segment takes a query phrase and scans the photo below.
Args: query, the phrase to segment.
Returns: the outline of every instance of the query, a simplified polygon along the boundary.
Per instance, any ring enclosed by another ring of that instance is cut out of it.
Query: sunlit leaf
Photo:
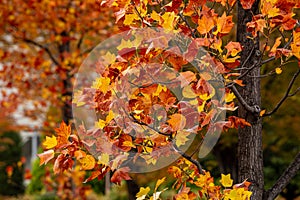
[[[46,136],[46,138],[44,142],[43,141],[43,145],[46,149],[50,149],[56,146],[57,144],[57,140],[55,136],[53,135],[50,137]]]

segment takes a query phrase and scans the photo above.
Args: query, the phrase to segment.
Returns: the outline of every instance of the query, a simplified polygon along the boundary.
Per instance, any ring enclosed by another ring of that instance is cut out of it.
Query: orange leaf
[[[233,80],[233,82],[241,86],[246,86],[244,85],[242,80]]]
[[[111,182],[115,183],[119,185],[120,185],[121,181],[124,180],[131,180],[131,178],[128,173],[130,171],[129,167],[122,167],[124,168],[117,169],[113,174],[111,178]]]
[[[186,120],[185,116],[184,116],[181,114],[176,113],[176,114],[171,115],[169,120],[168,121],[169,124],[173,130],[174,131],[182,130],[185,126],[186,124]]]
[[[227,56],[229,56],[229,55],[233,57],[235,57],[238,53],[242,51],[242,47],[239,42],[234,42],[230,41],[225,47],[227,50]]]
[[[216,36],[219,33],[225,35],[223,34],[228,34],[231,30],[234,24],[232,21],[232,16],[226,16],[225,11],[224,13],[221,17],[217,18],[217,30],[214,32],[213,32]]]
[[[51,160],[54,156],[54,150],[49,150],[47,151],[46,151],[40,154],[38,154],[38,156],[40,159],[40,166],[43,164],[47,164],[47,162]]]
[[[215,25],[212,17],[206,17],[204,14],[202,18],[198,20],[198,25],[197,29],[200,34],[206,34],[210,32],[210,31],[214,26]]]
[[[88,155],[84,157],[80,159],[79,160],[80,164],[81,162],[81,166],[82,170],[90,170],[94,168],[96,163],[96,162],[93,156],[92,155]]]
[[[69,125],[67,126],[64,121],[60,124],[60,127],[59,128],[55,128],[55,132],[57,133],[57,146],[55,147],[59,148],[64,146],[68,144],[69,142],[69,140],[68,139],[71,133],[71,126]]]
[[[271,57],[276,55],[276,51],[278,47],[281,43],[281,41],[282,37],[278,37],[275,42],[269,53],[269,57]]]

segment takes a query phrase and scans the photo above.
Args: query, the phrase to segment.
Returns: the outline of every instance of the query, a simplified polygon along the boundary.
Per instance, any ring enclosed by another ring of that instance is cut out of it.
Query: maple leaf
[[[214,26],[215,26],[214,21],[212,17],[206,17],[206,15],[203,15],[198,21],[198,25],[197,29],[200,34],[205,34],[209,33]]]
[[[164,29],[168,30],[172,30],[175,28],[173,28],[175,21],[175,20],[179,17],[175,15],[174,11],[170,12],[167,12],[162,15],[163,23],[161,24]]]
[[[99,77],[101,78],[97,78],[93,83],[92,88],[97,89],[104,93],[105,95],[109,89],[110,85],[110,78],[106,77]]]
[[[238,127],[239,129],[239,126],[243,128],[243,127],[247,126],[251,126],[251,124],[244,119],[234,116],[231,116],[227,119],[232,123],[232,127],[237,129]]]
[[[219,33],[223,35],[228,34],[231,30],[234,25],[234,23],[232,21],[232,16],[226,16],[226,15],[224,12],[223,15],[221,17],[217,18],[217,27],[216,31],[213,32],[214,35],[217,35]]]
[[[294,31],[293,33],[294,39],[291,45],[292,53],[292,54],[300,60],[300,32],[296,32]]]
[[[179,147],[183,145],[185,145],[185,143],[189,140],[188,137],[190,134],[189,132],[185,131],[177,131],[176,138],[176,146]]]
[[[55,147],[57,144],[57,140],[55,136],[53,134],[52,137],[50,137],[46,136],[46,139],[43,143],[43,147],[44,145],[46,149],[49,149]]]
[[[231,176],[230,174],[227,175],[221,174],[221,178],[220,183],[225,187],[231,187],[233,183],[233,179],[232,181]]]
[[[231,102],[236,98],[234,94],[235,93],[229,92],[231,93],[226,93],[225,96],[225,102],[227,103]]]
[[[229,56],[229,55],[233,57],[235,57],[238,53],[242,51],[242,47],[239,42],[234,42],[230,41],[225,47],[227,50],[227,56]]]
[[[135,200],[141,200],[145,199],[147,195],[150,191],[150,187],[145,187],[147,188],[141,187],[139,191],[136,195],[137,199]]]
[[[256,0],[240,0],[241,6],[242,4],[243,9],[251,9],[253,4],[255,1]]]
[[[38,156],[40,159],[40,166],[43,164],[47,164],[54,156],[54,150],[49,150],[47,151],[46,151],[40,154],[38,154]]]
[[[82,170],[89,170],[93,169],[96,163],[96,162],[93,156],[91,155],[86,155],[86,156],[80,159],[79,160],[80,164],[81,162],[81,166]]]
[[[69,140],[68,140],[71,133],[71,126],[69,125],[67,126],[64,121],[62,121],[59,128],[55,128],[55,131],[57,135],[57,146],[55,147],[60,148],[69,144]]]
[[[72,169],[74,163],[73,159],[69,156],[63,155],[65,154],[60,154],[56,159],[54,163],[53,170],[55,174],[61,173],[66,170]]]
[[[128,173],[130,171],[129,167],[124,167],[117,169],[113,174],[111,178],[111,182],[116,183],[118,185],[120,185],[122,180],[131,180],[131,178]]]
[[[281,41],[282,37],[277,37],[279,38],[276,38],[275,42],[269,53],[269,57],[277,55],[276,54],[276,52],[278,47],[281,43]]]
[[[89,176],[86,180],[85,179],[83,183],[86,183],[90,181],[96,179],[94,178],[99,178],[97,179],[101,180],[109,170],[111,168],[107,167],[105,167],[98,170],[94,171],[92,171],[92,172],[90,176],[90,178]]]

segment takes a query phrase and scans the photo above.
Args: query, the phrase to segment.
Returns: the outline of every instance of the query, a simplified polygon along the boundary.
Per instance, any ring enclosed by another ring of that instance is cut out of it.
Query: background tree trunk
[[[238,161],[238,179],[240,182],[246,179],[252,183],[250,189],[253,193],[251,199],[256,200],[261,200],[263,196],[264,181],[263,170],[262,132],[262,121],[258,113],[252,113],[240,104],[238,116],[251,123],[251,127],[239,128],[238,135],[238,153],[237,157]],[[250,39],[252,35],[246,31],[246,23],[251,21],[253,15],[258,14],[259,4],[259,0],[257,0],[253,5],[251,10],[244,10],[238,0],[238,15],[237,36],[237,40],[243,46],[243,50],[241,54],[241,67],[243,63],[245,63],[244,67],[241,71],[242,74],[255,65],[257,65],[246,75],[242,79],[245,86],[239,88],[239,92],[248,105],[253,106],[257,106],[260,108],[261,104],[260,83],[260,78],[256,77],[260,75],[260,67],[259,63],[260,59],[259,42],[258,38],[254,40]]]

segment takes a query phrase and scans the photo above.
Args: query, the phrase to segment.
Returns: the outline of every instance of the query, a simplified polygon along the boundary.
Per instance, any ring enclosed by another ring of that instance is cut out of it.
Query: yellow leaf
[[[82,170],[89,170],[93,169],[96,163],[94,157],[91,155],[87,155],[87,156],[80,159],[79,160],[80,164],[81,162],[81,166]]]
[[[105,95],[106,93],[109,89],[110,83],[110,79],[106,77],[99,77],[101,78],[97,78],[93,83],[92,88],[97,89],[98,89],[104,93]]]
[[[265,114],[266,110],[262,110],[260,113],[260,117],[261,117]]]
[[[132,24],[134,20],[139,20],[139,16],[134,13],[135,14],[129,14],[125,15],[125,19],[123,23],[124,25],[128,26]]]
[[[164,29],[169,30],[173,30],[173,25],[176,18],[177,18],[174,12],[166,12],[162,15],[163,23],[161,24]]]
[[[225,96],[225,102],[230,103],[228,102],[232,102],[235,98],[235,95],[234,94],[230,92],[231,93],[226,93]]]
[[[95,128],[99,128],[102,129],[106,126],[106,122],[104,120],[100,119],[99,118],[98,122],[95,122]]]
[[[57,140],[55,136],[53,134],[52,137],[50,137],[46,136],[46,139],[43,143],[43,147],[44,145],[46,149],[49,149],[55,147],[57,144]]]
[[[103,58],[106,65],[108,65],[115,62],[116,58],[117,57],[113,54],[109,52],[108,52],[103,56],[101,57]]]
[[[109,158],[109,154],[105,153],[101,154],[98,158],[98,162],[96,163],[108,166],[109,164],[109,160],[110,162]]]
[[[126,40],[122,39],[121,42],[121,43],[117,48],[118,50],[122,50],[126,48],[132,48],[133,46],[131,41],[130,40]]]
[[[197,96],[193,90],[192,90],[191,86],[187,85],[189,86],[184,87],[182,91],[183,96],[186,98],[196,98]]]
[[[293,31],[293,38],[294,36],[293,41],[291,45],[292,53],[292,54],[300,60],[300,32],[297,32]]]
[[[190,134],[186,131],[177,131],[176,138],[176,146],[180,147],[181,146],[183,145],[189,140],[187,136]]]
[[[221,174],[221,178],[220,183],[225,187],[231,187],[233,183],[233,179],[232,181],[231,176],[230,174],[227,175]]]
[[[278,67],[275,69],[276,74],[281,74],[282,73],[282,69]]]
[[[112,110],[110,110],[106,118],[106,121],[104,122],[109,123],[115,116]]]
[[[160,85],[162,84],[158,84],[157,90],[153,93],[153,96],[159,96],[159,94],[163,91],[167,91],[167,87],[165,86]]]
[[[157,21],[160,22],[161,21],[161,17],[156,11],[152,11],[151,16],[152,19]]]
[[[141,200],[145,199],[147,195],[150,191],[150,187],[145,187],[147,188],[141,187],[140,190],[136,195],[137,199],[135,200]]]
[[[165,181],[166,177],[162,177],[164,178],[158,180],[156,184],[154,192],[155,191],[156,191],[161,184]]]
[[[131,147],[135,148],[135,145],[131,142],[133,141],[124,141],[123,144],[123,146],[127,147]]]

